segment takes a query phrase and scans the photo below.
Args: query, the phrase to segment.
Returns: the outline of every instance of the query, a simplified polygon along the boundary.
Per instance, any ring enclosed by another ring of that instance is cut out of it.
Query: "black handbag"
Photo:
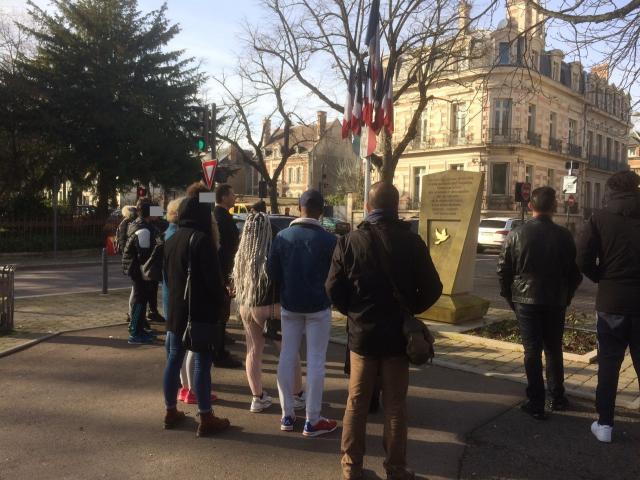
[[[161,282],[163,279],[162,275],[163,265],[163,255],[164,243],[157,243],[154,248],[150,257],[141,267],[142,278],[146,281]]]
[[[212,323],[196,322],[192,322],[191,309],[191,294],[192,290],[191,286],[192,278],[192,244],[195,233],[189,238],[187,279],[185,287],[184,300],[187,301],[187,309],[188,313],[187,320],[187,325],[182,338],[182,344],[185,349],[198,353],[202,353],[212,351],[215,344],[216,328],[216,324]]]
[[[374,248],[380,261],[381,266],[391,285],[394,298],[403,311],[403,333],[407,342],[406,353],[411,364],[419,366],[432,361],[435,355],[434,345],[435,339],[424,322],[416,318],[407,306],[403,295],[398,288],[393,278],[391,269],[389,253],[382,243],[375,226],[371,225],[371,234],[373,241]]]

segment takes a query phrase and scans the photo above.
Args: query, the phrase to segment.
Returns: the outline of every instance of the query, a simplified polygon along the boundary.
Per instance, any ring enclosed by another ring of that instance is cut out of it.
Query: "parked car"
[[[323,216],[321,219],[322,226],[329,232],[338,235],[345,235],[351,231],[351,225],[347,222],[342,221],[334,217],[329,217]]]
[[[522,224],[522,220],[518,219],[501,217],[482,219],[480,222],[478,236],[478,251],[483,251],[484,249],[491,248],[498,249],[502,248],[508,234],[514,229]]]

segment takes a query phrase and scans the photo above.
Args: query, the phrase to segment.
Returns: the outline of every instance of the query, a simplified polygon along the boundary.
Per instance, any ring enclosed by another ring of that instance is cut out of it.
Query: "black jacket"
[[[511,302],[518,303],[562,307],[569,306],[582,278],[576,263],[576,247],[570,232],[566,228],[556,225],[549,216],[539,216],[512,231],[508,236],[498,260],[497,273],[500,281],[501,295]]]
[[[582,229],[578,238],[578,265],[583,273],[593,281],[599,283],[596,301],[596,309],[601,312],[619,314],[640,314],[640,191],[637,193],[607,193],[606,206],[603,210],[596,211]]]
[[[348,345],[351,350],[361,355],[374,356],[400,355],[406,351],[406,342],[402,331],[403,321],[403,311],[394,298],[392,287],[375,252],[371,229],[376,227],[385,248],[390,254],[393,277],[409,308],[414,313],[422,313],[434,304],[441,294],[442,286],[426,245],[419,236],[411,232],[409,224],[398,220],[381,220],[375,223],[363,222],[356,231],[340,238],[333,256],[332,264],[326,284],[327,292],[335,307],[342,313],[348,316]]]
[[[156,245],[161,244],[162,239],[159,233],[152,224],[141,218],[137,218],[136,220],[130,223],[127,228],[127,240],[123,250],[122,261],[123,272],[136,282],[142,280],[141,267],[151,256]],[[149,244],[142,244],[140,232],[148,229]]]
[[[128,218],[124,218],[119,225],[116,232],[117,249],[118,253],[123,253],[125,248],[128,237],[128,230],[129,226],[134,220]]]
[[[214,210],[215,217],[219,231],[220,245],[218,252],[219,261],[223,276],[226,282],[230,278],[233,268],[235,255],[238,249],[240,236],[239,231],[233,219],[233,217],[228,210],[220,206],[216,206]]]
[[[189,255],[191,255],[192,273],[191,313],[193,322],[217,323],[220,311],[226,299],[226,288],[222,280],[219,263],[211,233],[211,211],[208,205],[200,204],[197,198],[193,198],[183,205],[179,214],[179,227],[175,234],[166,242],[164,250],[164,275],[169,291],[169,314],[167,318],[167,330],[181,337],[186,327],[188,312],[188,304],[185,293]],[[189,242],[193,234],[193,240],[190,247]]]

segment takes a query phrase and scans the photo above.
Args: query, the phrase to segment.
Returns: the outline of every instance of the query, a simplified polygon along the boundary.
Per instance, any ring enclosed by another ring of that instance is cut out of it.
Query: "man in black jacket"
[[[415,314],[427,310],[441,296],[442,286],[427,247],[420,237],[410,231],[410,225],[398,219],[399,193],[392,184],[379,182],[372,186],[367,206],[368,216],[355,232],[340,238],[334,254],[331,268],[326,284],[327,292],[335,307],[348,317],[348,344],[350,351],[351,370],[348,401],[343,422],[342,449],[343,479],[360,479],[362,475],[367,416],[377,376],[380,374],[385,418],[384,443],[386,453],[385,468],[390,479],[411,479],[414,475],[406,467],[407,423],[406,400],[408,387],[409,367],[403,330],[403,308],[394,297],[392,285],[379,258],[377,246],[385,250],[379,254],[388,255],[395,283],[404,298],[405,307]],[[375,245],[373,235],[380,241]]]
[[[636,372],[640,377],[640,176],[630,170],[614,174],[606,183],[605,208],[594,213],[583,229],[578,239],[578,265],[584,274],[599,285],[596,301],[598,349],[598,384],[596,392],[596,408],[600,418],[591,425],[592,432],[600,442],[610,442],[613,428],[615,403],[620,369],[628,345]]]
[[[214,213],[218,227],[220,243],[218,255],[223,277],[231,296],[233,294],[233,287],[231,279],[235,257],[239,244],[239,231],[229,210],[235,206],[236,197],[231,185],[223,184],[216,187],[216,205]],[[234,358],[224,347],[225,343],[233,343],[233,339],[226,332],[226,327],[230,314],[230,305],[231,297],[229,295],[226,311],[222,316],[219,325],[221,333],[218,339],[214,361],[215,366],[222,368],[238,368],[242,366],[242,362]]]
[[[180,371],[185,354],[185,348],[182,340],[190,318],[192,324],[215,324],[220,321],[220,310],[226,299],[226,290],[222,277],[213,239],[211,209],[209,205],[199,203],[199,199],[192,197],[181,204],[179,215],[179,227],[175,234],[167,241],[164,252],[164,277],[169,290],[169,314],[167,318],[167,335],[166,339],[167,363],[164,375],[164,391],[166,410],[164,422],[165,428],[172,428],[185,419],[184,413],[177,410],[177,399]],[[196,393],[200,419],[197,436],[205,436],[215,434],[229,427],[229,421],[214,416],[211,406],[211,377],[212,351],[216,342],[214,333],[207,338],[192,338],[192,344],[203,344],[194,353],[195,367],[194,372]],[[193,328],[190,335],[203,334],[213,329]]]
[[[555,190],[550,187],[540,187],[532,192],[530,207],[533,211],[533,219],[509,233],[499,258],[497,270],[502,295],[514,310],[519,322],[524,348],[524,361],[528,384],[526,391],[528,399],[521,407],[523,411],[540,420],[545,419],[545,389],[542,368],[542,350],[546,357],[546,374],[550,397],[549,406],[551,410],[565,410],[569,404],[565,396],[562,340],[564,331],[565,313],[582,279],[575,261],[576,253],[575,243],[569,231],[553,222],[552,217],[557,207]]]

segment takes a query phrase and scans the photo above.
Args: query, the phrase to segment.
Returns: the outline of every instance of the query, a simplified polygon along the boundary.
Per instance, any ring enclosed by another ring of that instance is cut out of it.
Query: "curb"
[[[19,352],[30,348],[38,344],[64,334],[88,331],[97,329],[113,327],[127,325],[126,321],[125,323],[120,323],[97,326],[67,330],[57,332],[35,339],[29,341],[25,343],[0,352],[0,358],[6,357]]]
[[[103,265],[101,261],[88,261],[84,262],[74,262],[54,264],[33,264],[24,265],[16,264],[16,271],[30,271],[48,269],[54,270],[59,269],[63,269],[77,267],[99,266]],[[108,265],[117,265],[121,264],[121,261],[118,260],[114,261],[107,261]]]

